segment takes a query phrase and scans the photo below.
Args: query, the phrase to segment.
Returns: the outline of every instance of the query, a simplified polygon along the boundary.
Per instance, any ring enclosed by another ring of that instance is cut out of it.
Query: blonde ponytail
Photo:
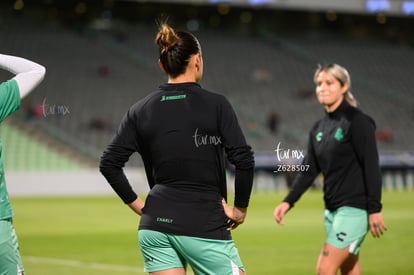
[[[358,102],[357,101],[354,97],[350,90],[348,90],[345,94],[345,99],[351,106],[356,107],[358,106]]]

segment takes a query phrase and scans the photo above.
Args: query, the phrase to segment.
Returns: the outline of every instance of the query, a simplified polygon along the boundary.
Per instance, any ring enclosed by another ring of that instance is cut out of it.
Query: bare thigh
[[[317,273],[320,275],[335,275],[339,269],[341,270],[341,274],[355,275],[360,274],[358,255],[350,254],[348,248],[340,249],[328,244],[324,244],[323,248],[319,257],[317,267]]]
[[[186,269],[184,268],[174,268],[170,269],[164,270],[154,272],[150,272],[149,274],[154,275],[185,275],[186,273]]]

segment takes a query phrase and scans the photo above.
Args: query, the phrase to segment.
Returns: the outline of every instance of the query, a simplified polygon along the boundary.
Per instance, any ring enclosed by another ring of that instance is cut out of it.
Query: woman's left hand
[[[384,233],[387,229],[384,223],[381,212],[377,212],[379,213],[375,213],[369,214],[369,224],[371,233],[373,237],[378,238]]]

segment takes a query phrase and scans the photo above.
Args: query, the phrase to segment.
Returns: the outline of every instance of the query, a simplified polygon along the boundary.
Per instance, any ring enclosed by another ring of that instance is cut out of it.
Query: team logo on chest
[[[339,127],[336,131],[334,137],[337,141],[341,141],[344,137],[343,129]]]
[[[318,132],[315,136],[316,141],[320,142],[322,140],[323,132],[319,131],[321,132]]]

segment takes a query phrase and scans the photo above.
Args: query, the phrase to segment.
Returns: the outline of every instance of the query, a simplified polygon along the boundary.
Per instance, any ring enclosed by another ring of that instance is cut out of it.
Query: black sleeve
[[[367,191],[368,201],[368,212],[371,213],[381,212],[382,207],[381,200],[382,184],[378,153],[375,135],[375,122],[367,116],[361,113],[360,113],[353,116],[351,127],[351,135],[352,142],[358,161],[362,168],[363,172],[365,186]]]
[[[116,133],[104,152],[101,158],[99,167],[100,171],[117,194],[126,204],[133,202],[138,196],[133,190],[123,170],[123,168],[130,157],[135,152],[139,152],[138,139],[137,135],[135,119],[132,111],[130,109],[124,116]]]
[[[309,134],[308,148],[306,155],[302,162],[302,165],[307,165],[308,169],[307,171],[302,171],[297,174],[292,184],[292,186],[288,194],[283,201],[289,203],[291,209],[298,200],[299,200],[302,195],[313,183],[315,179],[319,174],[320,170],[315,154],[312,143],[313,131]]]
[[[235,112],[229,102],[225,100],[222,107],[222,112],[220,124],[220,130],[223,137],[223,142],[228,159],[235,167],[235,191],[234,206],[243,208],[248,207],[252,189],[255,162],[254,161],[254,154],[250,146],[246,142],[245,137],[239,125]]]
[[[229,150],[227,154],[231,155],[233,157],[229,157],[229,161],[235,165],[235,191],[234,206],[242,208],[248,207],[252,189],[253,183],[254,167],[254,163],[253,152],[251,151],[249,146],[235,150]],[[250,160],[252,167],[249,168],[245,167],[242,168],[237,164],[241,162],[246,162],[247,159],[251,159]]]

